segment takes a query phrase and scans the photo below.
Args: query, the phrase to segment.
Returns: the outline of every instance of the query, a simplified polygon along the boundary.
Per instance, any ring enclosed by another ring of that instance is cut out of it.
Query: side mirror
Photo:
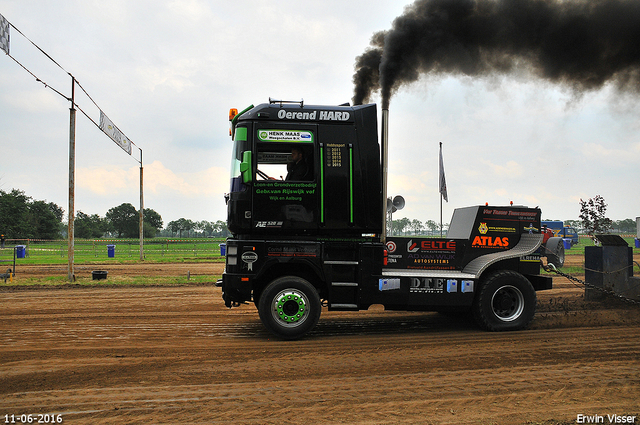
[[[244,151],[242,155],[242,161],[240,165],[240,170],[242,178],[243,183],[248,184],[252,182],[252,172],[251,168],[252,164],[252,151]]]

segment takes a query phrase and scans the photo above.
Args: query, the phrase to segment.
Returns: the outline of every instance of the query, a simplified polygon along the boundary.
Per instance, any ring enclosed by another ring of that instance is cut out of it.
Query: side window
[[[261,130],[258,131],[256,166],[256,180],[308,181],[314,180],[314,164],[313,133],[309,131]]]

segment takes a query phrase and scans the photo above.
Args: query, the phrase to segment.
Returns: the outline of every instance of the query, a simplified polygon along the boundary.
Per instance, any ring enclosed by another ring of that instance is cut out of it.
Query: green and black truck
[[[481,327],[493,331],[522,329],[529,325],[535,312],[536,290],[551,289],[552,279],[540,274],[542,250],[541,209],[518,206],[473,206],[455,209],[446,237],[386,237],[386,161],[385,157],[387,110],[382,110],[382,145],[378,140],[377,108],[375,104],[354,106],[321,106],[270,99],[269,103],[230,112],[233,145],[230,192],[226,195],[229,231],[233,234],[226,241],[226,263],[221,282],[224,302],[229,308],[253,301],[265,327],[282,339],[297,339],[309,332],[318,322],[323,304],[330,310],[365,310],[377,304],[391,310],[471,313]]]

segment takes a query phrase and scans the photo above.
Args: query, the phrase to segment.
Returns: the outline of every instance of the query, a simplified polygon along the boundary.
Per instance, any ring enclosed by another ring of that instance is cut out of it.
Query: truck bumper
[[[548,290],[553,289],[552,282],[552,277],[539,275],[529,275],[525,277],[527,277],[536,291]]]
[[[251,301],[252,297],[252,290],[250,278],[249,279],[246,275],[232,274],[224,272],[222,276],[222,285],[223,299],[225,302],[225,306],[230,308],[239,304]]]

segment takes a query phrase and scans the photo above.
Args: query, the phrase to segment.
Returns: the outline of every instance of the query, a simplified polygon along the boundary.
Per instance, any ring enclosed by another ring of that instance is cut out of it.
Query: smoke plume
[[[371,40],[371,46],[356,59],[353,104],[368,102],[373,93],[381,90],[382,108],[388,108],[391,96],[403,85],[414,82],[422,75],[459,75],[477,77],[525,70],[542,79],[567,86],[578,92],[600,89],[607,82],[613,83],[621,90],[640,91],[640,0],[418,0],[404,10],[404,14],[394,19],[391,30],[375,33]]]

